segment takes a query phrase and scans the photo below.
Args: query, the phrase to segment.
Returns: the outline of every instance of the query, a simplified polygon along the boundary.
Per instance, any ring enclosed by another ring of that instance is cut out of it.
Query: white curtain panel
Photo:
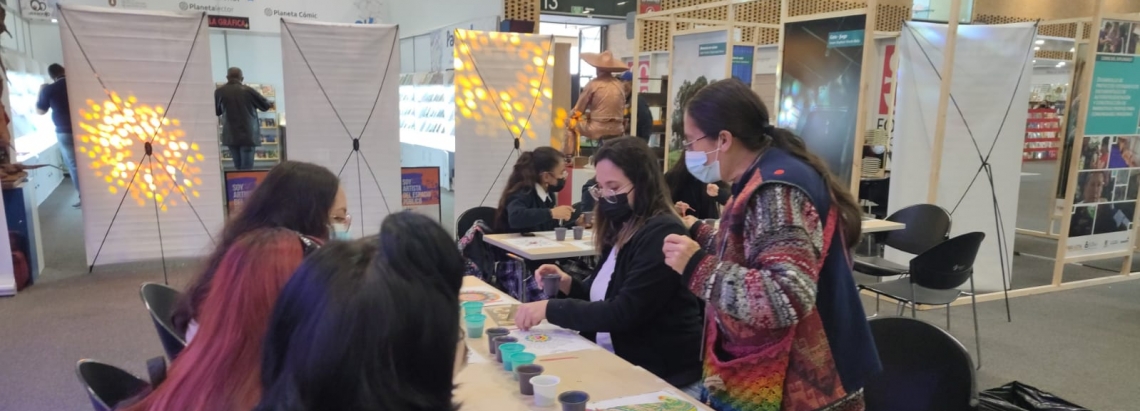
[[[553,36],[457,30],[455,52],[456,121],[455,136],[455,212],[457,216],[472,208],[481,206],[496,207],[518,156],[514,149],[514,138],[520,137],[520,150],[526,151],[550,144],[549,131],[555,114],[552,102],[552,84],[554,72]],[[563,120],[566,113],[560,113]]]
[[[947,126],[943,146],[936,204],[952,212],[952,237],[975,231],[985,232],[986,236],[974,266],[976,286],[979,291],[1001,291],[1001,259],[1010,262],[1018,207],[1021,159],[1031,81],[1031,54],[1036,28],[1032,22],[1006,25],[959,25],[951,91],[958,108],[951,104],[946,112]],[[914,204],[926,203],[931,169],[932,149],[938,112],[940,72],[944,60],[947,29],[946,24],[907,22],[898,41],[900,57],[889,210],[893,212]],[[1003,229],[999,233],[991,185],[985,173],[974,179],[982,164],[981,156],[989,156]],[[891,250],[886,257],[904,265],[912,256]],[[998,241],[1001,236],[1008,240],[1004,255],[999,253]]]
[[[64,5],[59,20],[77,154],[79,179],[82,195],[87,262],[93,263],[106,234],[106,240],[96,264],[158,259],[162,250],[167,258],[199,256],[209,251],[223,224],[223,199],[217,138],[217,119],[214,111],[208,30],[203,13],[179,13],[118,10]],[[100,140],[91,127],[108,126],[103,115],[143,118],[145,107],[162,108],[168,123],[154,145],[155,163],[144,160],[144,141],[154,134],[144,129],[142,133],[119,126],[112,132],[133,143],[116,147],[115,141]],[[141,166],[132,192],[124,183],[130,182],[131,168],[117,170],[118,164]],[[125,103],[114,104],[117,110],[108,110],[109,92],[117,94]],[[158,203],[146,193],[169,191]],[[180,195],[180,187],[189,194],[189,202]],[[167,209],[158,211],[156,220],[156,203]],[[177,184],[164,180],[172,175]],[[161,223],[162,244],[158,240]]]
[[[382,218],[401,209],[400,159],[398,94],[400,63],[397,26],[323,23],[282,18],[281,31],[285,97],[289,108],[286,139],[288,159],[319,164],[338,174],[348,199],[349,214],[353,217],[352,236],[357,238],[378,233]],[[354,151],[353,139],[359,139],[359,151]]]

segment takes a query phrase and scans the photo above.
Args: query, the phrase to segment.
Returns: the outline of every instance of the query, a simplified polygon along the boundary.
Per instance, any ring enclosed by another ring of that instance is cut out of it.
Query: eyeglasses
[[[617,190],[602,188],[597,185],[590,187],[588,191],[595,200],[603,199],[609,203],[613,204],[617,204],[617,196],[626,194],[629,192],[633,185],[631,184]]]
[[[320,243],[304,235],[299,234],[300,244],[301,242],[302,252],[303,256],[307,257],[308,256],[317,250],[319,250],[321,247]]]
[[[348,228],[350,228],[352,223],[352,218],[350,214],[346,214],[342,217],[338,216],[330,216],[330,221],[335,224],[344,224]]]
[[[700,137],[691,141],[686,141],[682,142],[683,149],[687,151],[692,151],[692,145],[696,143],[696,142],[709,137],[710,136],[706,135],[701,137]]]

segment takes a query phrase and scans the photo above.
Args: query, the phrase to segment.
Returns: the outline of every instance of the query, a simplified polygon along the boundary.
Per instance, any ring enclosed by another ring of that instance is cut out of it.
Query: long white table
[[[561,379],[556,392],[579,390],[588,393],[592,402],[666,391],[675,396],[696,405],[701,411],[709,409],[653,374],[587,341],[593,349],[539,356],[534,363],[544,367],[543,375],[553,375]],[[509,411],[552,410],[561,409],[556,400],[553,407],[539,407],[535,405],[533,396],[525,396],[519,393],[519,383],[489,354],[486,335],[479,338],[469,338],[465,340],[470,350],[488,362],[470,363],[455,379],[456,387],[454,398],[464,411]],[[464,289],[492,289],[486,283],[474,277],[468,276],[464,278]],[[499,302],[519,303],[504,293],[499,292]],[[497,326],[492,316],[488,315],[485,329]]]
[[[484,240],[491,245],[509,252],[527,260],[534,261],[552,260],[597,255],[594,248],[592,230],[585,230],[585,234],[582,240],[572,240],[573,231],[568,229],[566,241],[557,242],[554,231],[534,233],[534,237],[524,237],[519,234],[494,234],[484,236]],[[891,231],[905,229],[905,224],[883,220],[871,219],[862,221],[862,233],[871,233]]]

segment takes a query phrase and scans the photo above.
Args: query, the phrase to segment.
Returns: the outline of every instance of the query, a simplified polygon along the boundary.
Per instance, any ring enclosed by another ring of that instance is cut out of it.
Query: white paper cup
[[[560,381],[560,377],[549,375],[542,375],[531,378],[531,383],[534,389],[534,399],[536,406],[543,407],[553,406],[556,402],[558,394],[557,388]]]

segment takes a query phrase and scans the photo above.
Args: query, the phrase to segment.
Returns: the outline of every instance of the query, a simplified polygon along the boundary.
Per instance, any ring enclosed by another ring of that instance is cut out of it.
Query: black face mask
[[[628,200],[628,193],[616,195],[616,203],[611,203],[603,198],[598,203],[598,207],[601,213],[610,221],[616,225],[620,225],[625,223],[632,216],[633,212]]]
[[[559,178],[556,184],[550,186],[547,191],[550,192],[554,192],[556,193],[562,191],[565,186],[566,180],[565,178]]]

